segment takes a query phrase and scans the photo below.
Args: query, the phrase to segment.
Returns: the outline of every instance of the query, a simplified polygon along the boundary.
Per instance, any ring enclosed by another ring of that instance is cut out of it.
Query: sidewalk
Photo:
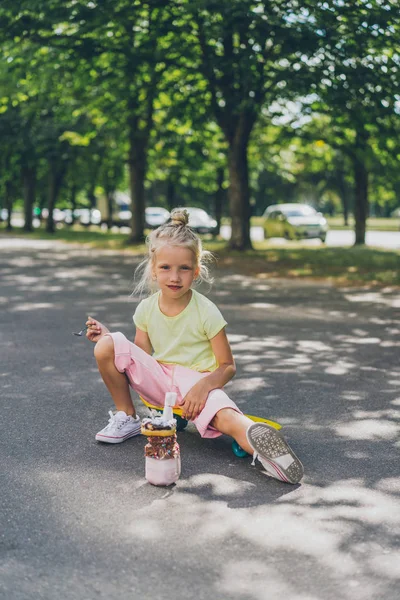
[[[178,435],[182,454],[182,476],[175,488],[154,488],[144,481],[143,437],[112,447],[95,443],[94,434],[106,423],[110,400],[98,374],[89,341],[70,335],[82,328],[88,313],[133,337],[132,315],[138,299],[130,297],[135,263],[129,255],[85,249],[60,243],[17,241],[1,245],[0,302],[0,385],[2,405],[1,500],[3,561],[0,570],[0,598],[10,600],[87,600],[128,598],[194,600],[338,600],[394,600],[398,598],[400,501],[399,450],[400,412],[399,319],[400,299],[394,290],[338,289],[332,286],[278,280],[262,281],[224,270],[215,272],[216,282],[210,295],[225,316],[239,373],[228,387],[229,393],[246,412],[267,416],[283,424],[285,434],[304,463],[306,475],[302,486],[289,486],[268,478],[247,459],[238,459],[232,454],[229,439],[203,440],[191,429]]]

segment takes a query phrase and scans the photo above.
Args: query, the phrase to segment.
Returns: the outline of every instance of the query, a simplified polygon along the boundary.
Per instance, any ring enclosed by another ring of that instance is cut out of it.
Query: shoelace
[[[111,429],[115,426],[119,430],[124,424],[128,422],[129,418],[117,418],[117,415],[115,414],[110,410],[109,412],[110,418],[107,426],[106,427],[107,430]]]
[[[255,450],[253,454],[253,459],[251,465],[251,466],[255,466],[256,463],[255,462],[257,458],[261,463],[266,472],[274,477],[276,477],[275,473],[274,472],[265,461],[260,460],[259,455]]]
[[[268,475],[272,477],[281,481],[285,481],[288,482],[288,480],[284,475],[278,476],[277,475],[276,471],[272,468],[270,467],[266,461],[259,458],[259,454],[255,451],[253,454],[253,460],[251,464],[253,466],[255,466],[255,460],[258,459],[261,463],[264,469]]]

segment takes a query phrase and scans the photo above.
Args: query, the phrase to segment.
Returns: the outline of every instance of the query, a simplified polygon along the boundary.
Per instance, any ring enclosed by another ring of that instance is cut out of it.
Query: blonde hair
[[[203,249],[201,240],[197,234],[192,230],[188,224],[189,220],[189,214],[185,209],[177,208],[171,212],[170,220],[150,233],[146,240],[146,244],[148,248],[148,254],[135,270],[135,278],[137,282],[133,292],[134,295],[141,295],[147,292],[154,293],[157,289],[152,276],[152,269],[156,256],[157,250],[166,245],[184,247],[190,249],[194,255],[196,268],[199,268],[199,274],[196,282],[204,282],[211,285],[213,280],[210,275],[207,263],[213,261],[213,255],[209,252]]]

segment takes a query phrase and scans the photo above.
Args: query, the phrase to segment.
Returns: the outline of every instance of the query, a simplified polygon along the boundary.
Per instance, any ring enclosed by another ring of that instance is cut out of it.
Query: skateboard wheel
[[[175,414],[174,417],[176,418],[177,424],[177,431],[179,432],[184,430],[188,424],[188,421],[182,417],[180,416]]]
[[[235,455],[240,458],[242,458],[246,457],[248,453],[235,441],[237,440],[233,440],[232,445],[232,450]]]

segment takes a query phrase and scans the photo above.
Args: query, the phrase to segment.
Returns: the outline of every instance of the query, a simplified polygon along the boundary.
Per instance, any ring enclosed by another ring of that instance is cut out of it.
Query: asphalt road
[[[366,236],[366,245],[372,247],[392,249],[400,249],[400,231],[367,231]],[[348,230],[329,230],[327,235],[326,246],[340,246],[349,247],[354,244],[355,236],[354,231]],[[259,226],[251,227],[251,239],[254,241],[262,241],[264,238],[263,228]],[[224,239],[229,240],[231,236],[231,228],[228,224],[221,227],[221,235]],[[286,246],[294,243],[281,238],[274,238],[270,240],[275,244],[279,244]],[[22,227],[24,222],[22,217],[16,215],[12,222],[15,227]],[[311,239],[309,240],[302,240],[303,245],[321,245],[320,239]],[[116,229],[116,231],[129,232],[129,228]],[[34,227],[39,226],[39,220],[34,219]]]
[[[365,241],[367,246],[391,249],[400,249],[400,232],[392,231],[367,231]],[[355,235],[354,231],[348,230],[329,230],[326,239],[326,246],[337,246],[349,247],[353,245],[355,240]],[[264,232],[262,227],[251,227],[251,239],[254,241],[260,241],[264,240]],[[224,239],[230,239],[231,234],[231,230],[230,226],[223,226],[221,229],[221,234]],[[271,238],[270,241],[275,244],[289,245],[294,243],[283,238]],[[320,239],[306,239],[301,241],[305,245],[321,245]]]
[[[115,447],[96,443],[93,435],[106,424],[110,398],[97,373],[91,343],[70,334],[83,326],[88,312],[131,337],[133,333],[131,316],[138,299],[129,297],[134,267],[131,256],[52,243],[0,239],[0,353],[0,383],[2,411],[0,504],[1,528],[0,598],[6,600],[86,600],[131,598],[193,600],[338,600],[397,600],[399,595],[400,533],[399,421],[400,411],[399,321],[400,297],[395,289],[344,288],[279,280],[259,280],[226,271],[216,271],[217,282],[209,296],[218,303],[229,324],[228,331],[238,368],[237,378],[228,386],[230,394],[244,411],[273,418],[283,424],[285,435],[304,462],[306,474],[302,485],[290,486],[268,478],[249,458],[237,459],[231,452],[229,439],[202,440],[193,429],[179,434],[182,456],[182,478],[171,488],[156,488],[144,481],[144,439],[139,436]]]

